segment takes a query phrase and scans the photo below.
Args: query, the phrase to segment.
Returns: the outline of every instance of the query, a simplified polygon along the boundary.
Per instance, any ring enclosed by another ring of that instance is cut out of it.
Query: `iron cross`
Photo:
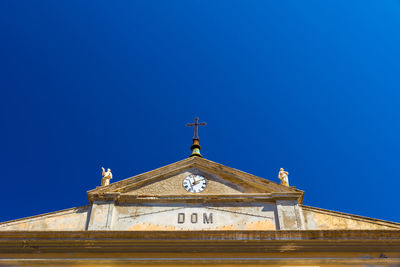
[[[186,125],[187,127],[191,127],[194,126],[194,137],[192,138],[197,139],[199,138],[198,135],[198,126],[205,126],[206,124],[205,122],[199,123],[199,118],[197,117],[195,118],[194,119],[194,123],[187,123]]]

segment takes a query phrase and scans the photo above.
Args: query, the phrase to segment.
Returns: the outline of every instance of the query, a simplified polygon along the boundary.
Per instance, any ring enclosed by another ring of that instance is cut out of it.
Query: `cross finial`
[[[205,126],[206,124],[205,122],[199,123],[199,118],[197,117],[194,118],[194,123],[187,123],[186,126],[188,127],[192,127],[193,125],[194,129],[194,135],[193,139],[199,139],[198,132],[198,126]]]
[[[195,118],[194,119],[194,123],[187,123],[186,126],[189,127],[194,127],[194,132],[193,143],[191,147],[192,152],[190,156],[190,157],[195,156],[202,157],[201,153],[200,155],[200,150],[201,148],[199,144],[198,127],[199,126],[205,126],[206,124],[205,122],[199,123],[199,118],[197,117]]]

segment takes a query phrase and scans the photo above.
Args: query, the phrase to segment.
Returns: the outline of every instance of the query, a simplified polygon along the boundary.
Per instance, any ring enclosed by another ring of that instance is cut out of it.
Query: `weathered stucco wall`
[[[287,201],[277,201],[276,205],[272,203],[209,203],[205,204],[173,203],[142,203],[120,204],[114,205],[114,202],[94,202],[92,207],[86,206],[11,221],[0,224],[0,231],[62,231],[101,230],[134,231],[174,230],[179,231],[202,230],[338,230],[373,230],[400,229],[400,224],[348,214],[300,205],[299,207],[295,202]]]
[[[113,214],[114,207],[115,205],[113,201],[109,201],[105,202],[94,202],[92,205],[90,214],[90,218],[88,224],[88,230],[109,230],[111,226],[111,222]]]
[[[279,222],[279,229],[282,230],[301,230],[304,228],[304,224],[302,216],[301,211],[300,211],[296,201],[277,200],[279,201],[276,201],[276,206]]]
[[[257,203],[253,204],[219,204],[212,205],[175,203],[177,204],[158,204],[138,205],[134,204],[118,205],[114,207],[114,211],[111,228],[113,230],[126,230],[130,231],[139,230],[236,230],[276,230],[276,210],[274,204]]]
[[[86,226],[88,211],[90,206],[83,206],[46,214],[39,215],[7,222],[0,224],[0,231],[11,231],[15,230],[20,231],[24,230],[41,231],[58,231],[81,230],[85,230]]]
[[[400,229],[400,224],[369,218],[337,212],[306,206],[302,206],[306,230],[373,230],[396,229]]]

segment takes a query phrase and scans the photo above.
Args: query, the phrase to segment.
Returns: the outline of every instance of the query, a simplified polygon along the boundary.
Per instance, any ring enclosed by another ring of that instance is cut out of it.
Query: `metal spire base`
[[[191,157],[195,156],[202,157],[201,152],[200,154],[201,146],[199,144],[199,139],[197,138],[193,138],[193,143],[191,147],[189,148],[193,151],[192,152],[190,156]]]

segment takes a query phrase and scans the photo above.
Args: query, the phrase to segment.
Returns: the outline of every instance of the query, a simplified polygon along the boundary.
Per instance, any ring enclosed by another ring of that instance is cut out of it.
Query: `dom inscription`
[[[202,219],[203,224],[213,224],[213,213],[203,213]],[[202,220],[200,219],[199,221],[199,217],[197,213],[191,213],[190,216],[188,216],[189,221],[193,224],[200,223],[198,222]],[[178,213],[177,220],[178,224],[182,224],[185,223],[185,213]],[[201,219],[201,216],[200,217]]]

